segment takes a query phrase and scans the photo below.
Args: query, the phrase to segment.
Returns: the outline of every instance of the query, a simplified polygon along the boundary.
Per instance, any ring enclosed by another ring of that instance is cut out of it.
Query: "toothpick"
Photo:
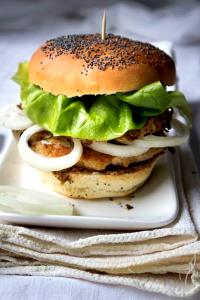
[[[101,38],[103,41],[106,37],[106,14],[104,9],[104,13],[102,19],[102,27]]]

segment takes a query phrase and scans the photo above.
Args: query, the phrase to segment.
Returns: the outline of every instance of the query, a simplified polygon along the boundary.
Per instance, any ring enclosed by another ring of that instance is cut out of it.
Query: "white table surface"
[[[153,4],[152,8],[133,2],[129,5],[119,4],[115,1],[96,1],[88,0],[83,2],[76,0],[72,1],[57,0],[28,1],[22,0],[15,1],[7,0],[0,0],[0,105],[18,100],[19,88],[10,79],[17,67],[18,62],[28,59],[34,50],[38,46],[46,39],[60,35],[71,33],[97,32],[100,28],[100,19],[102,8],[112,4],[107,10],[108,20],[108,31],[146,40],[172,40],[175,44],[179,86],[191,103],[193,111],[194,125],[191,135],[191,142],[196,161],[200,170],[200,128],[198,121],[200,114],[200,19],[200,3],[196,1],[148,1],[148,5]],[[0,300],[21,300],[82,299],[93,300],[108,299],[113,300],[124,299],[128,300],[137,299],[151,299],[158,300],[173,299],[166,296],[137,290],[132,288],[91,283],[81,280],[61,278],[14,276],[0,276]],[[168,5],[156,9],[155,2],[159,5],[169,3]],[[200,294],[187,299],[200,299]],[[0,147],[3,141],[0,134]]]

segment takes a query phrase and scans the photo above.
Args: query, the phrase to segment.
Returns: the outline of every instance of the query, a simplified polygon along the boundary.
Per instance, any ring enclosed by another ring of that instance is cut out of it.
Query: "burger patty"
[[[112,165],[120,166],[124,167],[128,167],[130,164],[147,160],[157,155],[164,153],[163,148],[153,148],[149,149],[146,153],[136,156],[128,157],[123,157],[113,156],[101,153],[91,149],[83,145],[83,152],[82,156],[79,161],[76,165],[78,167],[99,171],[104,170],[107,166]],[[31,148],[36,152],[44,156],[51,157],[57,157],[69,154],[72,148],[69,144],[68,146],[63,144],[63,138],[58,137],[56,138],[51,138],[51,142],[45,143],[41,141],[33,142],[31,144]]]
[[[99,171],[105,170],[109,165],[115,166],[128,167],[132,164],[148,160],[165,152],[163,148],[151,148],[145,153],[137,156],[127,157],[112,156],[98,152],[87,147],[88,141],[83,141],[83,152],[82,156],[76,166],[82,168]],[[66,137],[53,137],[51,133],[44,131],[45,132],[40,132],[32,136],[29,142],[29,146],[36,152],[44,156],[51,157],[57,157],[69,154],[73,146],[70,139]],[[133,130],[127,133],[121,137],[116,139],[115,142],[127,143],[137,138],[142,137],[148,134],[157,134],[162,135],[164,127],[166,124],[166,120],[163,118],[157,117],[149,118],[144,127],[140,130]]]
[[[96,172],[96,171],[87,169],[76,166],[74,166],[69,169],[62,170],[60,171],[56,171],[52,172],[53,174],[62,184],[68,181],[73,184],[73,180],[72,178],[75,173],[76,175],[83,174],[91,174],[92,171],[94,171],[95,176],[96,174],[111,175],[113,176],[118,175],[127,174],[131,173],[136,172],[143,169],[148,168],[154,163],[155,163],[158,156],[157,154],[149,159],[141,162],[139,163],[134,163],[130,164],[129,168],[126,168],[118,166],[114,166],[110,165],[106,169]],[[109,183],[106,184],[109,186]]]
[[[150,134],[159,135],[159,136],[163,135],[163,131],[170,128],[170,123],[173,111],[173,110],[174,109],[170,108],[167,110],[162,114],[157,117],[149,117],[144,127],[140,129],[131,130],[127,132],[122,136],[116,139],[117,142],[127,144],[132,142],[133,140],[138,139]]]
[[[101,171],[105,169],[110,165],[116,166],[127,167],[131,164],[141,162],[149,159],[155,156],[155,155],[159,155],[163,153],[164,151],[162,148],[152,149],[141,155],[129,157],[121,157],[108,155],[100,153],[88,148],[84,148],[83,154],[80,160],[76,165],[77,166],[83,168],[94,170]]]

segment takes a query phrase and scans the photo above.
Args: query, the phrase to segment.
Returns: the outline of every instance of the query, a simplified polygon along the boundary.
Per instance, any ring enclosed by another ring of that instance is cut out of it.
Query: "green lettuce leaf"
[[[178,91],[172,92],[167,92],[163,85],[159,81],[151,84],[147,85],[135,92],[125,93],[118,93],[117,96],[120,100],[128,103],[132,105],[140,108],[140,113],[144,116],[155,116],[160,114],[164,112],[167,108],[171,107],[175,107],[179,109],[191,120],[191,111],[186,99],[182,93]]]
[[[114,96],[83,97],[69,98],[61,95],[57,96],[45,92],[39,87],[30,83],[28,79],[28,63],[24,63],[19,65],[18,71],[13,78],[21,87],[21,96],[24,112],[33,122],[50,131],[55,135],[71,136],[83,139],[96,140],[109,140],[120,136],[129,130],[143,127],[147,119],[148,118],[135,114],[133,117],[132,110],[130,105],[118,99]]]
[[[126,93],[118,93],[114,95],[108,96],[103,95],[99,96],[88,96],[69,98],[63,95],[55,96],[42,90],[40,87],[30,83],[28,75],[28,62],[20,64],[17,72],[13,78],[21,87],[21,96],[23,109],[26,115],[36,124],[58,136],[71,136],[83,139],[103,141],[114,139],[133,129],[139,129],[143,127],[149,116],[156,116],[162,113],[166,108],[171,106],[180,108],[185,114],[189,114],[188,105],[184,97],[181,93],[177,92],[168,93],[159,81],[146,86],[136,92]]]

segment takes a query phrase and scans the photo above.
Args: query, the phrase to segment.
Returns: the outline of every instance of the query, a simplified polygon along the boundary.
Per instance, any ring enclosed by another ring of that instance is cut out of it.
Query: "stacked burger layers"
[[[20,84],[22,102],[19,109],[36,125],[27,128],[19,128],[19,151],[23,159],[32,166],[43,171],[52,188],[70,197],[87,198],[99,198],[109,196],[121,196],[128,195],[142,185],[149,176],[159,155],[164,153],[168,147],[179,145],[187,141],[190,113],[187,102],[181,92],[168,92],[165,87],[175,83],[175,68],[173,60],[166,54],[151,45],[108,34],[107,39],[102,41],[100,35],[78,35],[57,38],[49,41],[36,51],[29,63],[22,63],[14,79]],[[180,213],[174,223],[163,228],[147,231],[121,233],[79,230],[43,229],[28,228],[9,225],[0,225],[0,267],[0,274],[18,274],[72,277],[107,283],[128,285],[173,296],[182,296],[191,295],[200,289],[199,265],[200,245],[198,240],[199,222],[197,217],[198,211],[198,177],[191,173],[192,157],[184,162],[185,194],[182,187],[178,153],[173,158],[179,180],[178,189],[181,206]],[[188,148],[182,146],[181,155],[185,155]],[[182,117],[176,117],[176,109]],[[111,184],[105,186],[105,181]]]
[[[18,132],[19,140],[18,146],[20,155],[26,163],[39,170],[43,171],[43,177],[50,187],[63,195],[76,198],[94,199],[106,197],[118,197],[128,195],[143,185],[150,175],[156,163],[158,156],[164,153],[167,149],[184,143],[188,140],[191,115],[189,106],[183,94],[178,91],[169,92],[166,87],[175,84],[176,74],[174,60],[164,52],[149,43],[144,43],[108,33],[103,41],[100,34],[62,36],[49,40],[36,50],[29,62],[21,63],[14,79],[21,87],[21,102],[16,109],[19,113],[24,114],[24,126],[19,127],[16,121],[12,124],[7,125],[7,116],[14,113],[6,110],[4,116],[5,120],[4,125]]]

